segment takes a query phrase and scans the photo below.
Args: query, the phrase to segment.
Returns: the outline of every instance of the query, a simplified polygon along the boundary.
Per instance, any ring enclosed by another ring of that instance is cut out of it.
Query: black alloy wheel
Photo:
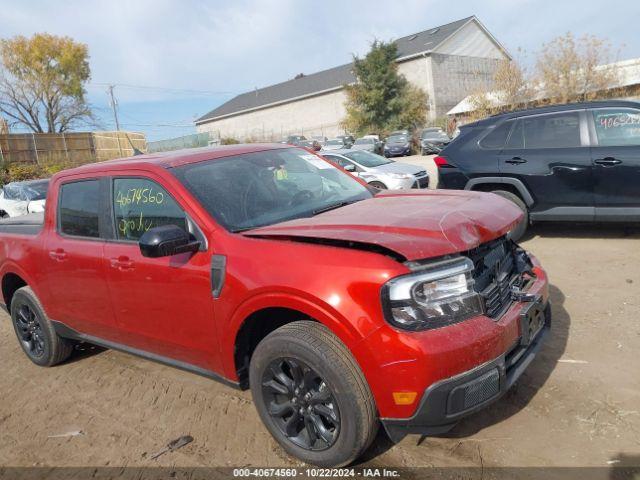
[[[34,358],[41,358],[45,352],[45,336],[43,330],[42,324],[37,314],[27,304],[22,304],[17,313],[15,322],[18,333],[19,339],[27,353]]]
[[[323,451],[334,445],[340,433],[340,414],[337,403],[330,388],[323,378],[303,361],[291,358],[279,358],[272,361],[264,372],[262,380],[262,392],[267,411],[280,431],[294,444],[304,449],[312,451]]]

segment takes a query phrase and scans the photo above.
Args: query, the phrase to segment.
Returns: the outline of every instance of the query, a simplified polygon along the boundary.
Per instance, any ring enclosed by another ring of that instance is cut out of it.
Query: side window
[[[141,178],[115,178],[113,184],[113,197],[116,233],[118,239],[136,241],[148,230],[155,227],[165,225],[176,225],[186,230],[188,229],[186,215],[165,189],[153,181]]]
[[[615,108],[609,109],[598,109],[592,111],[599,146],[619,146],[640,145],[640,111],[632,109]]]
[[[580,137],[580,124],[578,112],[563,112],[558,113],[528,117],[524,117],[522,120],[524,128],[524,141],[526,149],[547,148],[568,148],[581,146]]]
[[[523,121],[524,120],[520,119],[515,122],[515,124],[508,141],[506,148],[511,149],[524,149],[524,134]]]
[[[514,121],[507,121],[496,127],[480,141],[480,146],[485,149],[498,150],[502,149],[504,146]]]
[[[59,213],[59,220],[60,230],[63,234],[81,237],[96,238],[100,238],[99,225],[99,182],[96,180],[89,180],[63,184],[60,190]]]

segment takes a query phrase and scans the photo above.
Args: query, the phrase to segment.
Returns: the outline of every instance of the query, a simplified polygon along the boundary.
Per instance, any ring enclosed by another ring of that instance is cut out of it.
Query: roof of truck
[[[182,165],[255,152],[287,148],[300,148],[285,144],[240,144],[226,146],[206,147],[146,154],[83,165],[78,167],[60,172],[63,176],[83,173],[102,172],[111,170],[142,168],[153,166],[163,168],[170,168]]]

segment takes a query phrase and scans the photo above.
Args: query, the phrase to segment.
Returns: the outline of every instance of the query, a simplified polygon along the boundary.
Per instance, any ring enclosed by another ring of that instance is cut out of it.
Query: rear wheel
[[[491,192],[509,200],[518,206],[524,215],[522,219],[519,224],[514,227],[514,229],[509,232],[509,237],[514,241],[518,241],[525,233],[527,229],[529,222],[529,214],[528,209],[526,205],[519,196],[511,192],[502,190],[498,190]]]
[[[373,181],[368,184],[371,186],[380,189],[387,189],[387,187],[384,183],[377,181]]]
[[[38,299],[30,287],[23,287],[15,292],[11,302],[11,317],[18,340],[24,352],[31,361],[40,366],[53,366],[67,359],[73,351],[73,343],[69,340],[63,338],[56,334],[52,324],[46,316]]]
[[[261,418],[272,435],[288,453],[308,463],[326,467],[342,466],[353,462],[369,445],[375,436],[378,426],[374,400],[362,373],[347,349],[328,329],[319,323],[308,321],[300,321],[288,324],[274,331],[259,343],[252,357],[250,367],[250,385],[256,407]]]

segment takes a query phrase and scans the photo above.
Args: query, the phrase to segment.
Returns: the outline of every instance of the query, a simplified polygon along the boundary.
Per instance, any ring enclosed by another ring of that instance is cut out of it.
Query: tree
[[[614,86],[618,78],[618,71],[612,67],[603,67],[603,65],[611,62],[611,48],[609,43],[592,35],[585,35],[576,40],[570,32],[543,45],[537,61],[537,68],[538,82],[547,103],[565,103],[577,101],[586,101],[607,96],[607,92]]]
[[[474,118],[483,118],[490,115],[522,106],[526,107],[532,100],[534,94],[530,80],[525,69],[519,61],[514,59],[500,61],[489,85],[476,91],[471,95],[470,102],[474,108]]]
[[[67,37],[60,37],[47,34],[36,34],[30,38],[20,36],[0,41],[0,111],[7,119],[11,125],[21,125],[37,133],[59,133],[67,131],[78,124],[91,122],[93,118],[89,106],[86,101],[84,86],[90,77],[87,45],[75,42]]]
[[[349,131],[359,135],[376,132],[381,133],[397,129],[422,126],[426,120],[427,106],[427,94],[422,90],[410,84],[403,75],[398,74],[396,61],[397,55],[397,46],[393,43],[375,41],[372,45],[371,49],[363,59],[354,56],[353,69],[357,83],[345,87],[347,97],[346,106],[347,114],[342,125]]]

